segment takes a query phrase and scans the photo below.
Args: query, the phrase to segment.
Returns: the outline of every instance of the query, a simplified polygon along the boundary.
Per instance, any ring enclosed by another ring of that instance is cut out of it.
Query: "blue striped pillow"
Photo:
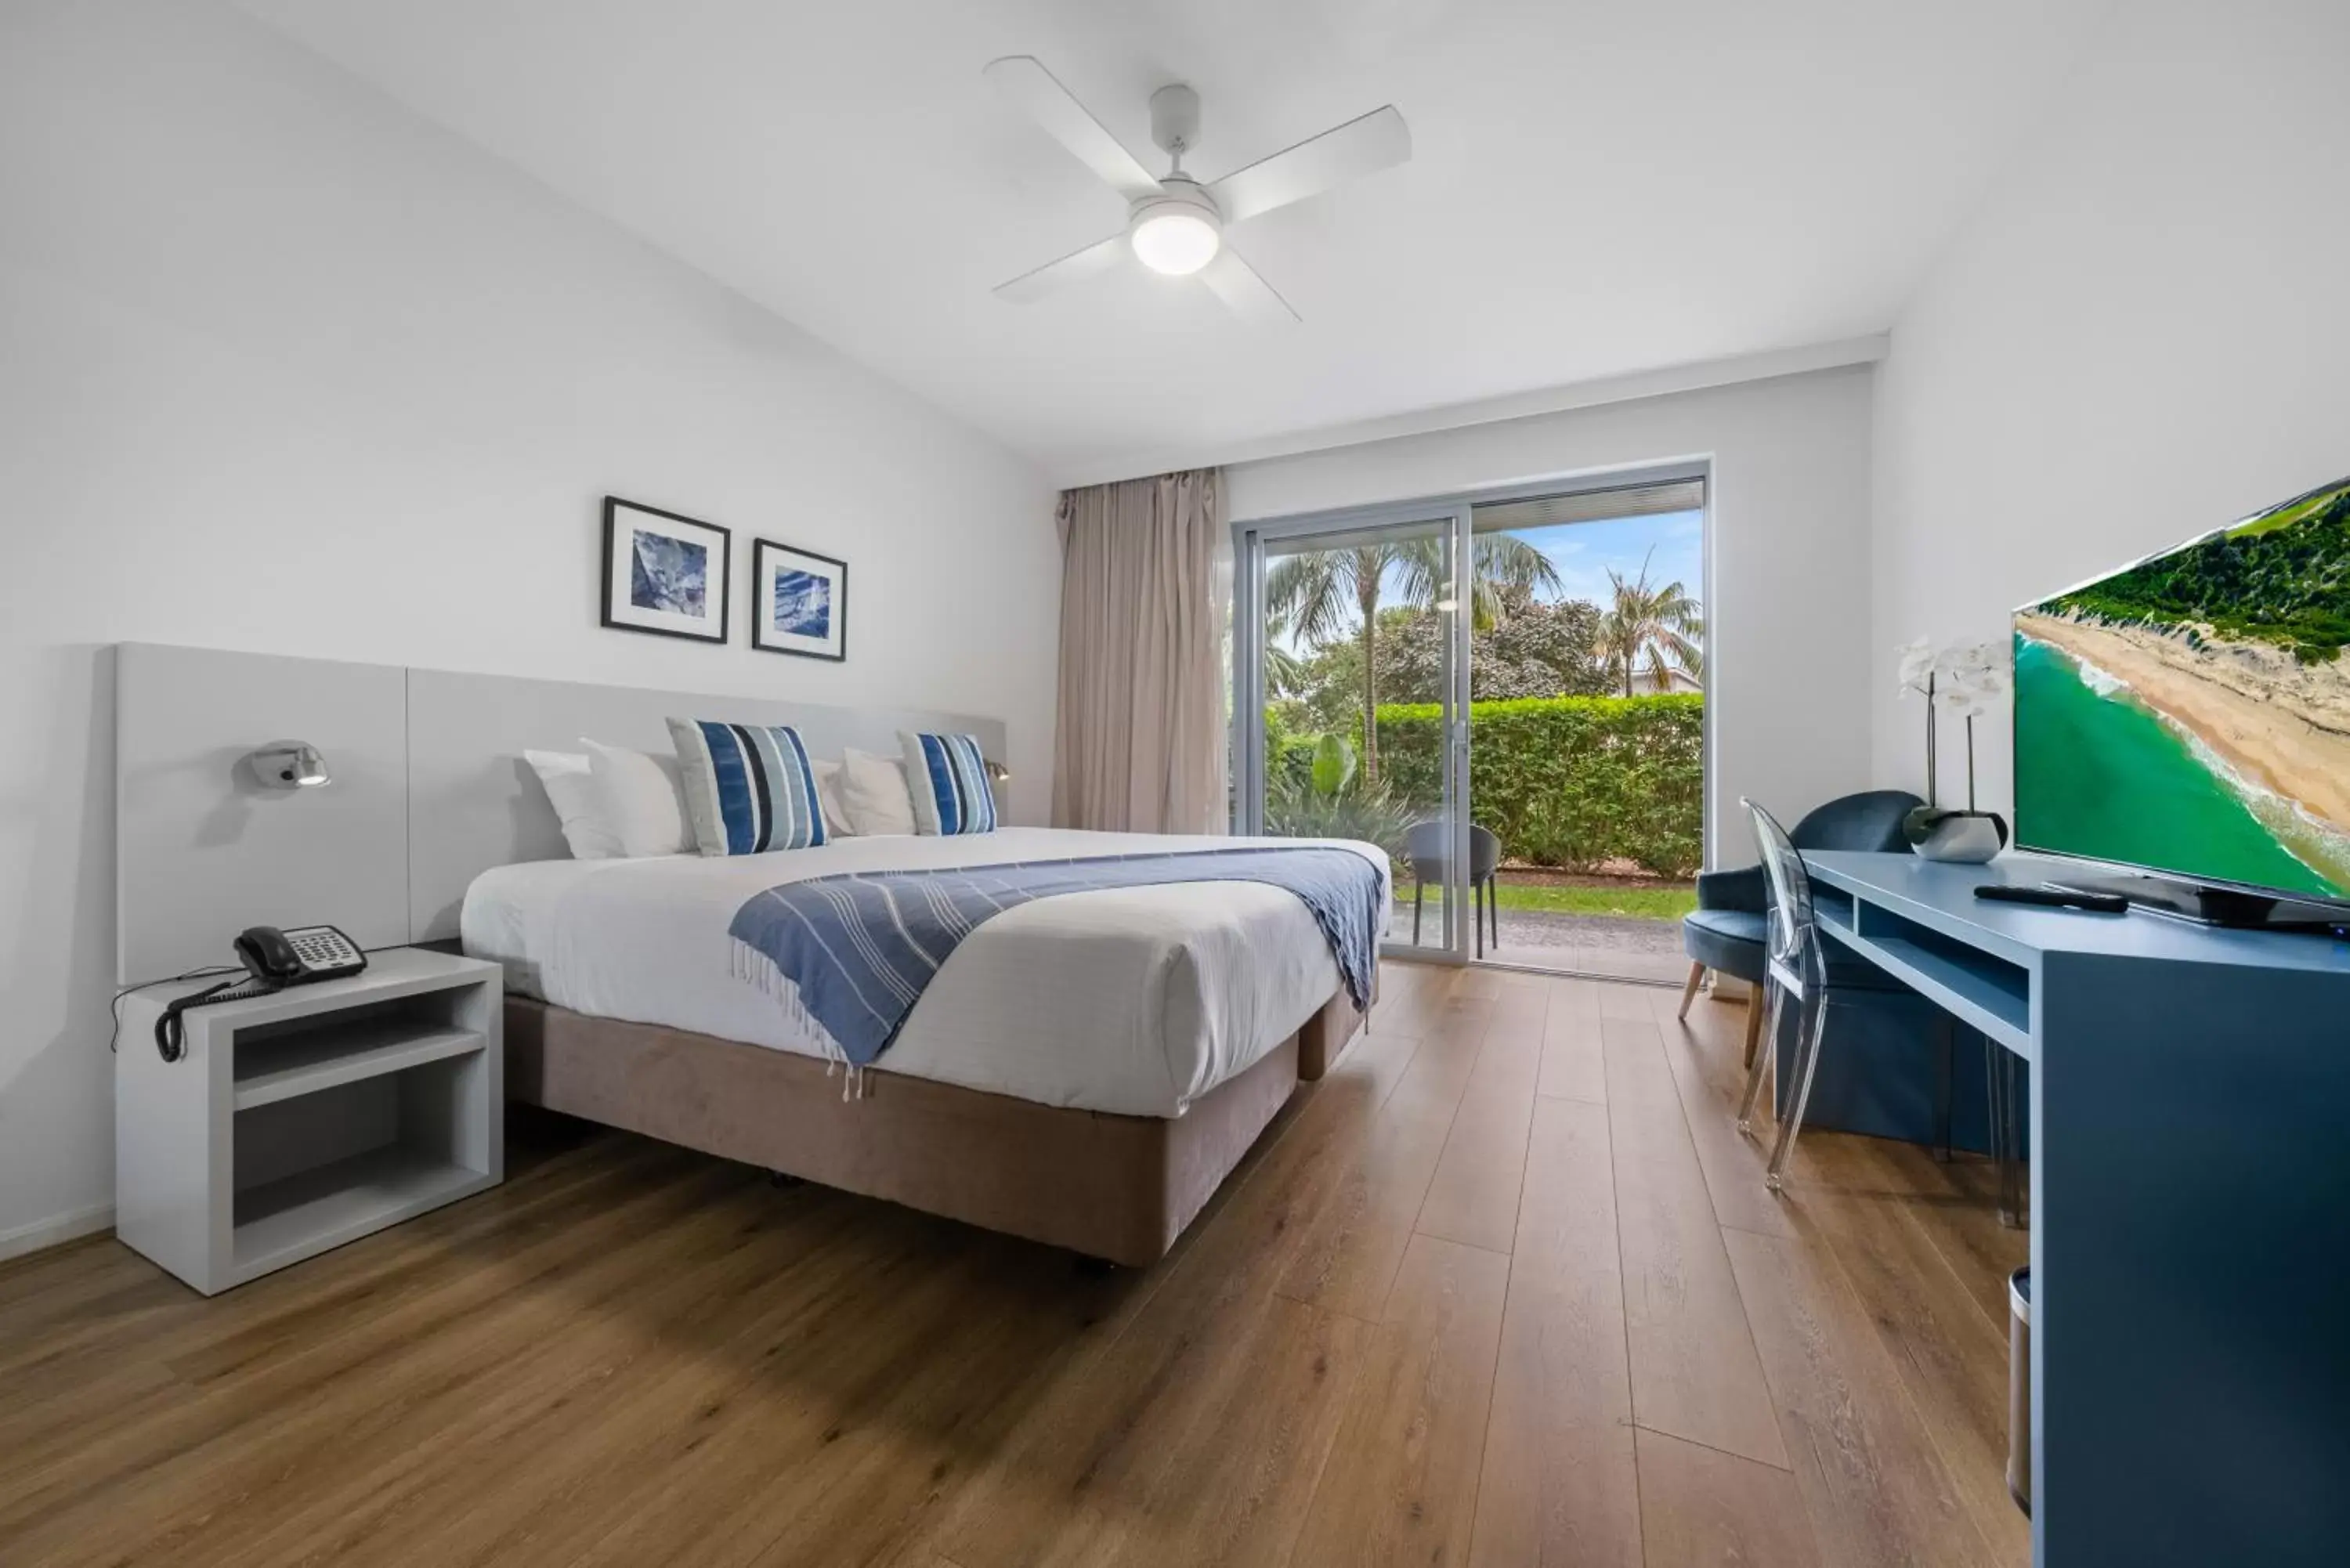
[[[995,800],[980,743],[972,735],[899,732],[918,834],[931,836],[954,836],[993,832],[998,826]]]
[[[821,846],[827,839],[816,784],[806,747],[791,726],[766,727],[671,718],[667,721],[679,759],[681,783],[697,846],[704,857],[737,856]]]

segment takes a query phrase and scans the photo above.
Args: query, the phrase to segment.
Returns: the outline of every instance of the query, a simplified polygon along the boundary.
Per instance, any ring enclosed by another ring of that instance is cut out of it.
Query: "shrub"
[[[1402,861],[1408,830],[1417,815],[1383,784],[1366,781],[1358,772],[1353,745],[1342,736],[1328,734],[1290,742],[1289,755],[1301,749],[1310,764],[1302,777],[1290,768],[1269,770],[1264,813],[1265,832],[1279,836],[1349,838],[1379,845],[1394,861]]]
[[[1588,870],[1610,860],[1628,860],[1653,873],[1678,877],[1692,875],[1701,863],[1703,697],[1679,693],[1637,697],[1575,697],[1482,701],[1470,705],[1473,818],[1501,837],[1505,856],[1538,865]],[[1437,704],[1396,704],[1378,708],[1380,785],[1403,801],[1441,800],[1442,711]]]

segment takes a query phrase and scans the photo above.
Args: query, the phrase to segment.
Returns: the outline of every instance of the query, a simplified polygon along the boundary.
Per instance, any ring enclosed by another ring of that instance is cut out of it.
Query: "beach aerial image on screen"
[[[2020,844],[2310,894],[2350,897],[2350,481],[2345,481],[2015,614],[2017,836]]]

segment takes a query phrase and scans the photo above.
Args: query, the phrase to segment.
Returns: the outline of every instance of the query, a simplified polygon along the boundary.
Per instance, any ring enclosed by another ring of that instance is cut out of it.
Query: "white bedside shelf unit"
[[[153,1023],[168,1002],[197,986],[158,986],[126,998],[116,1060],[117,1233],[122,1241],[204,1294],[217,1293],[489,1187],[503,1179],[502,971],[494,964],[409,948],[373,954],[365,973],[184,1012],[186,1054],[165,1064],[152,1044]]]

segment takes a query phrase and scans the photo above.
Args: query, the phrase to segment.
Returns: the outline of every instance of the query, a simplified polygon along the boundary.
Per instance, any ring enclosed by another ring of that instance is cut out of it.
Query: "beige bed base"
[[[1121,1263],[1142,1267],[1163,1256],[1301,1082],[1322,1077],[1362,1022],[1342,991],[1263,1060],[1194,1102],[1180,1118],[1162,1119],[1057,1107],[875,1069],[865,1074],[863,1098],[843,1101],[841,1078],[811,1057],[699,1033],[593,1017],[529,999],[508,996],[504,1022],[507,1097],[717,1155]]]

